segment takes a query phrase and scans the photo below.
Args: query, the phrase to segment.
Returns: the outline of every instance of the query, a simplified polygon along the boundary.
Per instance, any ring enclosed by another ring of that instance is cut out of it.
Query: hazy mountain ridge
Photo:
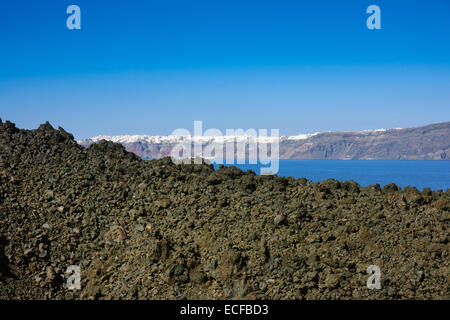
[[[352,132],[322,132],[311,134],[304,134],[296,136],[281,136],[279,149],[280,159],[351,160],[450,160],[450,121],[421,127],[401,129],[388,129],[368,130]],[[86,147],[103,139],[120,143],[129,151],[134,153],[145,159],[159,158],[170,155],[171,148],[188,138],[193,142],[201,142],[204,146],[215,143],[220,144],[231,141],[246,141],[264,143],[273,142],[274,137],[260,137],[256,139],[251,136],[213,137],[194,137],[190,138],[179,136],[170,136],[127,135],[123,136],[100,136],[78,141],[78,143]]]
[[[346,132],[322,133],[314,136],[304,141],[290,142],[292,141],[284,141],[280,143],[280,157],[283,159],[334,159],[347,160],[351,159],[370,160],[450,160],[450,122],[445,122],[421,127],[402,129],[394,129],[383,131],[373,131],[369,133],[363,132]]]

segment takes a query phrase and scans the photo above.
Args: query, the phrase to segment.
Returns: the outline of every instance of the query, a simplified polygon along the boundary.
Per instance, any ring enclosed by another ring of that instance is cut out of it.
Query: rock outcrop
[[[353,181],[342,182],[331,179],[316,183],[302,179],[261,176],[232,167],[222,167],[216,171],[208,164],[175,165],[169,158],[144,161],[118,144],[103,141],[85,148],[75,142],[72,135],[60,128],[55,131],[48,122],[35,130],[19,130],[12,122],[0,123],[0,299],[362,299],[449,299],[449,252],[450,192],[423,190],[408,187],[403,190],[391,184],[382,189],[377,185],[363,188]],[[378,265],[381,271],[381,290],[371,290],[366,287],[368,265]],[[66,270],[71,266],[79,266],[81,273],[81,289],[68,290]]]

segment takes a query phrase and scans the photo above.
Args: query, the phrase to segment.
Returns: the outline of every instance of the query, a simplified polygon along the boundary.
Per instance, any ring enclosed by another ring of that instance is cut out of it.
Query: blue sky
[[[213,0],[153,1],[46,0],[30,1],[15,0],[0,2],[0,117],[17,123],[18,127],[33,128],[48,120],[55,126],[62,126],[79,138],[103,134],[169,134],[176,128],[192,129],[194,120],[203,120],[203,128],[257,128],[279,128],[282,135],[327,131],[416,126],[450,120],[450,4],[449,0],[411,1],[356,1],[284,1]],[[71,3],[81,7],[81,30],[67,30],[66,25],[66,9]],[[368,30],[366,26],[366,7],[376,3],[381,9],[381,30]]]

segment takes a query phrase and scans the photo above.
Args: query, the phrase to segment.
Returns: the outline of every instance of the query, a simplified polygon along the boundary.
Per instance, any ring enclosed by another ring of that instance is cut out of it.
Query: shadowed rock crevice
[[[2,236],[0,236],[0,280],[3,280],[7,278],[17,279],[17,276],[13,273],[11,269],[9,260],[6,255],[5,252],[5,247],[7,244],[6,238]]]

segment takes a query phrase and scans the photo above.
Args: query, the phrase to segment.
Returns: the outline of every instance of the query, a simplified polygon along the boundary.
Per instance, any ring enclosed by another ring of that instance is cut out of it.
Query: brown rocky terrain
[[[0,299],[330,299],[449,299],[450,268],[449,253],[450,192],[423,190],[408,187],[402,190],[392,183],[381,189],[378,184],[364,188],[351,181],[342,182],[331,179],[316,183],[302,179],[262,176],[233,167],[222,167],[215,171],[210,164],[175,165],[169,158],[147,161],[125,151],[122,145],[104,141],[85,148],[75,142],[72,135],[60,128],[56,131],[48,122],[35,130],[20,130],[12,122],[0,122]],[[81,289],[72,291],[66,288],[65,270],[73,264],[81,268]],[[366,272],[369,265],[378,265],[381,271],[382,286],[380,290],[369,290],[365,284],[369,276]]]

